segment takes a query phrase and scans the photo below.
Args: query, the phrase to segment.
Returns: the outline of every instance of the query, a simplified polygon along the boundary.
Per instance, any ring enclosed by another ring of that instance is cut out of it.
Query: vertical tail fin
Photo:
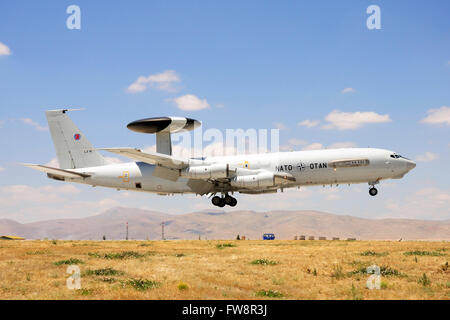
[[[66,114],[67,110],[52,110],[46,112],[47,119],[61,169],[71,169],[91,167],[102,166],[108,164],[101,154],[96,151],[92,145],[80,131],[70,118]]]

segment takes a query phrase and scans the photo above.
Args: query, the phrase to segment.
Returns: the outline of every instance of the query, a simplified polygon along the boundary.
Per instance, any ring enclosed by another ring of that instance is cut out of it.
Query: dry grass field
[[[450,300],[450,242],[336,241],[147,241],[50,241],[0,241],[0,299],[443,299]],[[78,265],[81,271],[81,290],[70,290],[66,287],[67,267],[72,264]],[[369,277],[365,272],[366,267],[374,264],[381,267],[381,288],[372,290],[366,289],[366,282]]]

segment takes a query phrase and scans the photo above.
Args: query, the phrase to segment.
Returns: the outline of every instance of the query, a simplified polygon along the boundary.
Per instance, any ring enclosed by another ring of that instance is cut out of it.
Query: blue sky
[[[239,208],[259,210],[269,209],[318,210],[364,217],[393,217],[431,219],[450,219],[450,188],[448,164],[450,157],[450,18],[450,2],[446,1],[200,1],[135,1],[118,3],[109,1],[2,1],[0,5],[0,186],[0,217],[22,221],[91,215],[118,204],[176,213],[210,208],[209,199],[189,196],[167,198],[149,194],[134,194],[76,185],[62,185],[19,165],[24,162],[47,163],[56,157],[46,125],[44,111],[65,106],[87,108],[71,116],[96,147],[123,146],[148,147],[154,144],[154,137],[136,134],[126,129],[126,124],[140,118],[166,115],[187,116],[202,120],[205,129],[249,128],[266,129],[280,127],[280,142],[283,148],[297,150],[338,145],[366,146],[390,149],[417,161],[418,167],[403,179],[382,183],[378,197],[369,198],[366,185],[330,189],[312,188],[276,196],[239,196]],[[366,26],[367,6],[377,4],[381,10],[381,30],[369,30]],[[66,8],[74,3],[81,8],[81,30],[68,30]],[[189,95],[204,109],[191,110],[175,99]],[[129,87],[142,76],[146,79],[143,91],[130,92]],[[171,70],[178,81],[159,82],[150,76],[165,75]],[[358,112],[366,121],[356,122],[356,128],[345,128]],[[317,125],[310,127],[298,125],[306,120]],[[341,116],[348,120],[342,125]]]

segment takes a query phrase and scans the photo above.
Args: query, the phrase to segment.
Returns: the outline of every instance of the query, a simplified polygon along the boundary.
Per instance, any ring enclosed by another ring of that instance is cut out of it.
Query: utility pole
[[[126,222],[126,240],[128,240],[128,222]]]
[[[165,240],[164,231],[165,222],[164,221],[161,223],[162,229],[162,237],[161,235],[162,240]]]

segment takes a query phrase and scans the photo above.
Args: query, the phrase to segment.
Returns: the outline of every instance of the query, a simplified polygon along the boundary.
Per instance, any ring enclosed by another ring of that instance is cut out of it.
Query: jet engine
[[[194,179],[214,179],[229,178],[229,164],[211,164],[213,165],[201,166],[197,166],[189,167],[181,171],[180,174],[183,177]]]

